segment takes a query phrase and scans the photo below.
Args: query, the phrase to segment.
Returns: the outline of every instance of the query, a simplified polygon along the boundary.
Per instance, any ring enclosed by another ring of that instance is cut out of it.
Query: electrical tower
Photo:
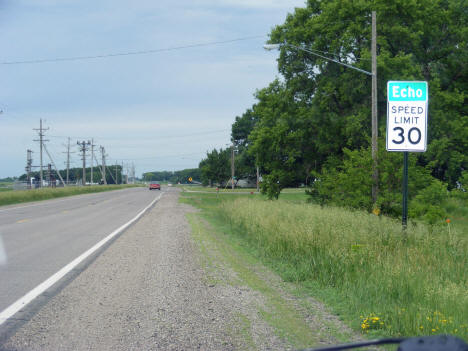
[[[33,141],[39,141],[40,145],[40,187],[42,187],[43,183],[43,150],[44,142],[50,141],[48,140],[44,140],[45,133],[43,133],[49,129],[50,128],[43,128],[42,125],[42,119],[40,119],[40,128],[38,129],[32,129],[38,131],[39,137],[40,138]]]
[[[82,141],[81,144],[78,140],[76,144],[80,146],[80,151],[82,154],[83,168],[82,185],[85,186],[86,186],[86,151],[88,151],[91,144],[91,142],[89,141]]]

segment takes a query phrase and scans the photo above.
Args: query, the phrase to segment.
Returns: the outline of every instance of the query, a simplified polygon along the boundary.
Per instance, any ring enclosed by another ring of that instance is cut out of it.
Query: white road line
[[[33,289],[1,312],[0,313],[0,326],[20,310],[62,278],[79,264],[110,240],[136,221],[153,205],[162,197],[162,193],[147,206],[132,219],[114,231],[78,257]]]

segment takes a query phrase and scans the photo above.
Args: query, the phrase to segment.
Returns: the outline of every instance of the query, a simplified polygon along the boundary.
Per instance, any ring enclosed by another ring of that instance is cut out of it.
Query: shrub
[[[410,202],[409,211],[410,216],[422,218],[427,222],[432,225],[439,221],[448,215],[443,207],[448,197],[447,185],[444,184],[437,179],[433,179],[430,185],[420,191]]]
[[[277,199],[278,199],[281,189],[279,181],[279,177],[275,174],[271,174],[263,176],[263,181],[261,185],[261,193],[266,195],[270,200]]]
[[[311,201],[321,204],[330,204],[352,208],[363,209],[371,212],[374,208],[371,195],[372,183],[372,160],[370,147],[357,150],[343,149],[344,157],[340,163],[335,159],[325,164],[320,174],[313,174],[318,179],[311,186],[307,193],[311,196]],[[447,196],[446,186],[431,176],[429,171],[416,164],[416,155],[409,154],[409,180],[408,188],[410,207],[417,206],[410,214],[432,222],[444,216],[444,212],[442,208],[443,198]],[[381,143],[379,150],[378,166],[379,174],[379,191],[376,205],[380,213],[394,217],[402,216],[402,187],[403,153],[387,152]],[[424,209],[424,205],[428,206]]]

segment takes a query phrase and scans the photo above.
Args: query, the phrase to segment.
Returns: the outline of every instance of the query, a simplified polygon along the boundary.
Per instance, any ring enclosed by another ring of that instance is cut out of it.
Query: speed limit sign
[[[389,81],[387,84],[388,107],[387,108],[387,134],[386,147],[387,151],[425,152],[427,147],[427,125],[428,93],[427,82],[419,81]]]

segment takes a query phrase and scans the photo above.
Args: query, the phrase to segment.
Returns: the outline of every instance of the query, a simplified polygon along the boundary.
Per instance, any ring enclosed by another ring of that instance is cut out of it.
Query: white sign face
[[[388,98],[387,113],[387,134],[386,147],[387,151],[425,152],[427,147],[427,119],[428,99],[427,82],[409,81],[389,81],[387,84],[387,94]]]

